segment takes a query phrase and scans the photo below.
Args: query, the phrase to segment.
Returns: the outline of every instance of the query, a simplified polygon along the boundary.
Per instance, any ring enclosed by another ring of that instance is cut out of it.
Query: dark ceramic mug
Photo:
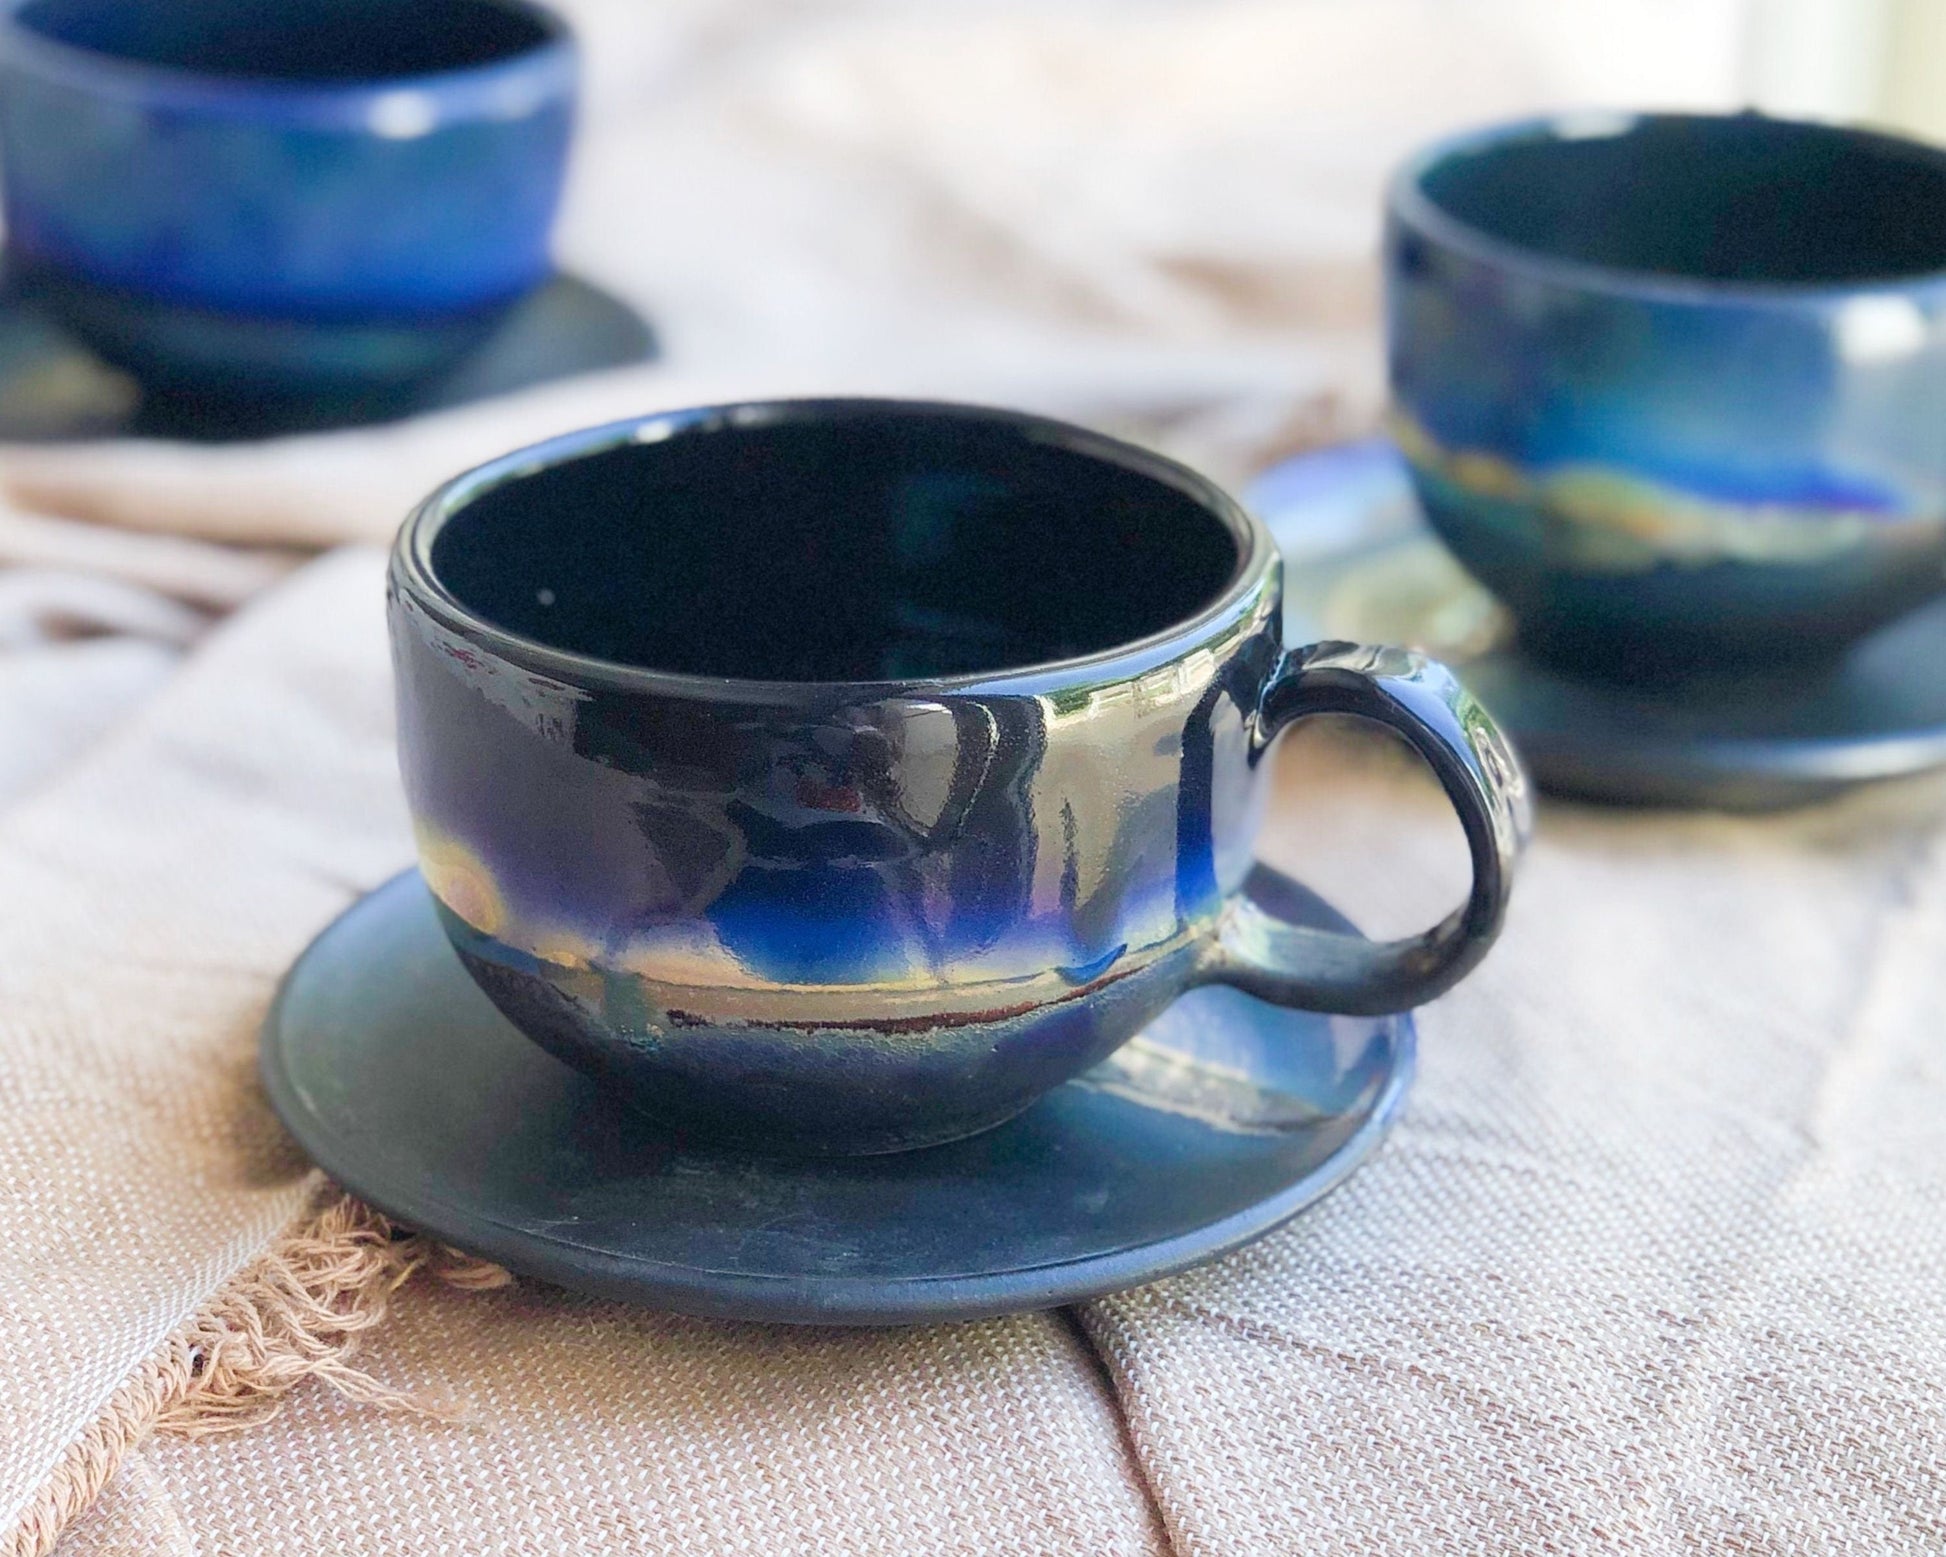
[[[1431,521],[1458,558],[1512,608],[1525,646],[1574,667],[1622,677],[1827,656],[1946,589],[1946,151],[1871,132],[1756,116],[1585,114],[1476,131],[1434,147],[1404,167],[1391,188],[1386,245],[1390,366],[1396,431]]]
[[[422,865],[449,935],[477,982],[526,1034],[662,1116],[747,1146],[868,1153],[942,1142],[1000,1122],[1123,1043],[1189,986],[1222,981],[1277,1003],[1356,1014],[1400,1010],[1434,997],[1473,967],[1498,932],[1525,821],[1524,779],[1496,729],[1443,668],[1403,650],[1281,644],[1281,561],[1263,526],[1203,478],[1154,454],[1063,424],[1005,412],[892,401],[762,403],[668,414],[567,436],[499,460],[445,485],[406,521],[393,554],[389,592],[403,769]],[[1283,923],[1247,893],[1266,751],[1282,729],[1320,711],[1360,715],[1394,728],[1428,760],[1462,818],[1475,872],[1469,902],[1425,936],[1382,945]]]
[[[0,0],[0,120],[9,267],[101,351],[153,381],[243,394],[356,390],[408,381],[445,363],[550,272],[548,237],[562,185],[576,92],[576,50],[563,22],[528,0]]]

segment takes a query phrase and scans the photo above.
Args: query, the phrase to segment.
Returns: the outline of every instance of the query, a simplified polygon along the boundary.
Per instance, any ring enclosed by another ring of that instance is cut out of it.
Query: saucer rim
[[[368,415],[336,417],[337,401],[329,394],[294,391],[282,398],[301,410],[322,407],[334,413],[317,422],[272,419],[261,426],[200,425],[190,432],[152,423],[138,406],[116,420],[73,420],[43,432],[0,431],[0,447],[64,447],[86,442],[147,441],[187,449],[257,446],[278,439],[397,427],[414,418],[461,411],[516,395],[574,382],[593,374],[627,371],[657,363],[665,348],[652,316],[588,270],[556,262],[533,289],[512,304],[486,334],[433,377],[399,388],[400,401]],[[496,349],[503,331],[519,321],[522,311],[574,293],[617,321],[633,321],[630,351],[551,370],[540,376],[421,403],[439,379],[472,371],[483,355]],[[126,380],[143,398],[169,389],[167,383],[108,362],[34,293],[17,257],[0,240],[0,318],[17,315],[48,336],[55,350],[80,354]],[[0,387],[23,372],[18,365],[0,365]],[[387,391],[380,385],[371,391],[382,398]]]
[[[997,1272],[913,1277],[816,1277],[717,1272],[696,1266],[626,1256],[598,1247],[522,1230],[442,1196],[373,1182],[360,1172],[357,1150],[315,1112],[285,1066],[287,1001],[295,974],[343,922],[379,897],[419,878],[410,867],[357,898],[315,935],[286,971],[259,1031],[258,1071],[274,1112],[310,1161],[341,1187],[391,1218],[527,1276],[586,1294],[699,1317],[789,1324],[869,1326],[972,1320],[1063,1306],[1146,1284],[1224,1256],[1274,1231],[1335,1189],[1364,1162],[1396,1122],[1417,1070],[1417,1027],[1411,1011],[1372,1020],[1393,1026],[1389,1069],[1355,1129],[1318,1165],[1282,1189],[1222,1218],[1163,1240]]]

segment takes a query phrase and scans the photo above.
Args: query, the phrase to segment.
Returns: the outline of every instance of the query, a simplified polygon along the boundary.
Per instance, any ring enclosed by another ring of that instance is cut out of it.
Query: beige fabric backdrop
[[[526,1286],[487,1294],[411,1285],[365,1357],[378,1377],[471,1401],[461,1425],[379,1414],[307,1385],[275,1422],[223,1440],[150,1440],[66,1542],[70,1552],[1125,1552],[1922,1552],[1946,1548],[1946,1064],[1941,1061],[1946,785],[1924,780],[1769,820],[1545,811],[1504,945],[1475,979],[1424,1015],[1424,1074],[1397,1135],[1352,1185],[1286,1232],[1214,1268],[1069,1314],[879,1335],[765,1331],[633,1313]],[[669,363],[400,428],[216,451],[144,446],[0,451],[0,655],[0,1518],[7,1531],[118,1384],[288,1222],[310,1183],[255,1089],[251,1045],[276,975],[311,931],[407,857],[390,753],[376,552],[351,549],[276,585],[307,545],[384,537],[409,499],[456,465],[567,424],[731,393],[886,388],[1025,402],[1150,435],[1226,474],[1366,415],[1373,400],[1369,257],[1376,176],[1405,145],[1454,121],[1566,99],[1723,101],[1732,89],[1735,6],[1337,3],[819,5],[584,4],[594,94],[563,253],[659,316]],[[1454,831],[1417,778],[1384,753],[1328,733],[1300,740],[1267,846],[1382,931],[1424,922],[1461,889]]]

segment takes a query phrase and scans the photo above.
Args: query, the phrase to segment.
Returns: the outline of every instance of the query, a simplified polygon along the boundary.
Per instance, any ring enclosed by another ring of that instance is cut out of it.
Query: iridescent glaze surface
[[[1386,245],[1393,428],[1435,527],[1463,562],[1512,607],[1529,649],[1622,677],[1648,669],[1705,667],[1726,658],[1824,656],[1946,588],[1946,152],[1879,135],[1755,117],[1587,115],[1489,130],[1433,148],[1402,171],[1390,194]]]
[[[575,436],[500,460],[436,493],[402,530],[390,581],[403,767],[423,869],[449,935],[479,984],[530,1036],[660,1113],[749,1142],[823,1150],[885,1150],[953,1138],[1006,1118],[1131,1037],[1187,986],[1218,979],[1291,1004],[1361,1012],[1404,1009],[1461,977],[1496,934],[1523,823],[1523,781],[1490,723],[1438,667],[1402,653],[1334,645],[1287,656],[1280,638],[1277,552],[1259,526],[1206,481],[1158,457],[1073,428],[1006,413],[882,402],[798,402],[681,413]],[[1386,720],[1421,748],[1455,798],[1475,849],[1470,903],[1428,936],[1384,947],[1288,926],[1238,901],[1263,800],[1261,758],[1279,728],[1326,708]]]
[[[1507,614],[1426,526],[1406,463],[1389,440],[1375,438],[1297,456],[1263,475],[1244,495],[1281,546],[1286,562],[1285,626],[1293,637],[1370,637],[1415,643],[1455,667],[1513,740],[1539,789],[1608,804],[1767,810],[1822,801],[1853,786],[1946,766],[1946,597],[1867,635],[1829,665],[1743,668],[1714,676],[1624,683],[1573,673],[1520,652]]]
[[[561,189],[575,97],[575,48],[559,20],[525,0],[180,0],[136,7],[111,0],[13,0],[0,23],[0,125],[9,263],[39,280],[72,323],[114,358],[152,375],[368,379],[408,377],[469,344],[492,315],[548,276],[548,234]]]

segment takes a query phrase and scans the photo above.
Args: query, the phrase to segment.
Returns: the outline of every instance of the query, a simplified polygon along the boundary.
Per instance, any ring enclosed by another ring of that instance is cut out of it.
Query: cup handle
[[[1284,729],[1314,714],[1337,713],[1369,719],[1397,731],[1432,768],[1462,822],[1472,858],[1472,883],[1467,903],[1420,936],[1382,943],[1287,922],[1241,893],[1228,903],[1197,981],[1226,983],[1273,1004],[1346,1015],[1378,1015],[1410,1009],[1444,993],[1478,963],[1499,933],[1511,888],[1513,868],[1532,824],[1527,780],[1514,753],[1491,718],[1441,663],[1406,649],[1326,642],[1284,652],[1264,687],[1250,723],[1251,761],[1261,760]]]

